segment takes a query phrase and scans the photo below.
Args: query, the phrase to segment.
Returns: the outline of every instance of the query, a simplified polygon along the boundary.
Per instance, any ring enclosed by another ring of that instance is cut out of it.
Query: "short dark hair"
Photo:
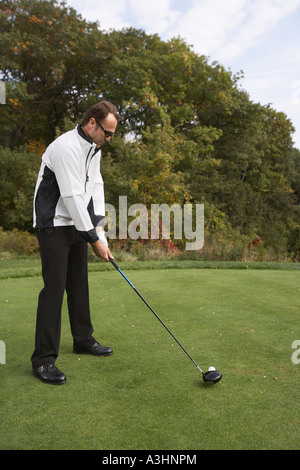
[[[96,120],[100,122],[105,119],[108,115],[110,112],[114,115],[117,120],[118,123],[120,119],[120,116],[117,111],[116,107],[111,103],[108,101],[104,100],[91,106],[85,114],[82,120],[81,125],[81,126],[85,126],[90,120],[91,118],[95,118]]]

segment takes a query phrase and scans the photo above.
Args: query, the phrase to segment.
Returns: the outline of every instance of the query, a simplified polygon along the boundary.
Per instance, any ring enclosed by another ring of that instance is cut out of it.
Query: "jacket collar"
[[[79,136],[83,138],[84,140],[90,144],[90,145],[95,146],[95,145],[93,141],[87,137],[82,128],[81,125],[77,125],[77,129]],[[96,154],[100,149],[100,147],[96,148],[96,146],[95,149],[94,154]]]
[[[93,141],[87,137],[82,128],[81,125],[78,125],[77,128],[78,133],[81,137],[92,145],[93,143]]]

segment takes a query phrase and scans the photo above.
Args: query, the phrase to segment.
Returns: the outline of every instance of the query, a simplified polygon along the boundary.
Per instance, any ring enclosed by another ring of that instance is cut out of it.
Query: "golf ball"
[[[212,367],[209,367],[208,371],[215,371],[216,370],[215,367],[211,366]]]

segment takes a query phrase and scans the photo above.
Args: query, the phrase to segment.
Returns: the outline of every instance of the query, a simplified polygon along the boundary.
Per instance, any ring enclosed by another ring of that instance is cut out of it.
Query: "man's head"
[[[107,101],[102,101],[90,107],[84,116],[81,123],[81,126],[86,135],[99,147],[102,146],[105,141],[109,141],[111,137],[114,133],[117,125],[120,119],[115,106],[111,103]]]

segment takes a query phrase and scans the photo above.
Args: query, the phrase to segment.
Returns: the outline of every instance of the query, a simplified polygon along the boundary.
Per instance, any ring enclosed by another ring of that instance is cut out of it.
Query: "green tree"
[[[171,205],[175,203],[183,204],[188,195],[188,191],[184,184],[184,175],[176,170],[176,165],[184,156],[182,152],[182,138],[176,135],[171,126],[166,125],[162,128],[158,127],[152,131],[147,128],[143,133],[143,139],[136,139],[132,141],[125,141],[119,136],[111,142],[108,152],[103,158],[101,165],[101,171],[105,180],[106,196],[107,202],[117,206],[119,195],[127,195],[129,205],[138,202],[145,205],[149,208],[152,203],[165,203]]]
[[[32,226],[33,198],[37,174],[40,164],[40,157],[34,152],[28,152],[26,148],[20,148],[12,150],[0,147],[0,185],[1,189],[0,208],[0,225],[5,230],[11,230],[14,228],[27,231],[32,231]]]
[[[66,116],[76,119],[83,111],[84,100],[91,91],[95,91],[97,79],[93,69],[94,59],[104,61],[103,37],[96,23],[87,22],[71,8],[54,0],[47,1],[25,0],[3,1],[1,3],[0,27],[1,41],[1,64],[2,78],[8,85],[8,100],[1,116],[1,126],[4,131],[1,138],[1,145],[13,147],[43,137],[47,145],[55,136],[55,128],[61,124]],[[101,92],[97,89],[98,97]]]

